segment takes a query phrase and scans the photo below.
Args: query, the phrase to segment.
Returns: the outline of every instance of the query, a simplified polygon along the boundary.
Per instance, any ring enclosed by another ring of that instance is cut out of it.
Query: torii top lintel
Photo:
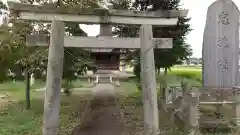
[[[95,9],[91,9],[71,8],[62,6],[58,7],[54,4],[35,5],[27,4],[12,2],[8,2],[9,9],[13,11],[18,13],[20,19],[27,20],[41,21],[46,22],[54,20],[58,20],[66,22],[76,22],[83,23],[98,24],[102,23],[121,24],[146,24],[164,26],[169,26],[176,25],[179,17],[184,17],[188,15],[188,10],[178,10],[156,11],[149,11],[141,12],[143,11],[120,10]]]

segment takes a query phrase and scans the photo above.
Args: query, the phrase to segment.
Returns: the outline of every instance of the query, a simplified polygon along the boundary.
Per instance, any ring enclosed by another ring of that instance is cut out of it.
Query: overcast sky
[[[193,30],[191,31],[187,37],[187,41],[191,46],[194,52],[193,57],[201,57],[202,55],[202,41],[203,33],[205,25],[206,19],[207,9],[215,0],[182,0],[182,7],[186,9],[189,9],[189,13],[188,16],[192,18],[190,22],[191,26]],[[97,25],[88,26],[84,25],[81,25],[81,27],[84,31],[88,33],[89,36],[95,36],[99,34],[99,26]],[[233,0],[239,8],[240,8],[240,0]],[[7,0],[2,0],[5,1]]]
[[[192,19],[190,22],[193,31],[191,31],[187,38],[188,38],[188,42],[191,46],[194,52],[194,56],[197,57],[201,57],[202,55],[202,41],[203,33],[205,25],[206,20],[207,8],[216,0],[182,0],[184,5],[183,6],[184,8],[189,9],[189,17],[193,18]],[[240,0],[233,0],[238,7],[240,10]]]
[[[202,47],[203,33],[205,25],[206,20],[207,8],[216,0],[182,0],[182,7],[186,9],[189,9],[189,13],[188,16],[192,18],[190,22],[191,26],[193,30],[191,31],[187,37],[187,41],[191,46],[193,50],[193,57],[202,57]],[[82,26],[81,24],[82,29],[88,32],[89,36],[93,36],[98,35],[99,31],[99,26]],[[239,8],[240,8],[240,0],[233,0]]]

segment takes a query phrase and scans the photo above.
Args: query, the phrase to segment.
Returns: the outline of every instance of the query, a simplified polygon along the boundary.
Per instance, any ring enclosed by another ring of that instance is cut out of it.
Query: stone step
[[[110,83],[110,80],[108,79],[99,79],[99,83]]]

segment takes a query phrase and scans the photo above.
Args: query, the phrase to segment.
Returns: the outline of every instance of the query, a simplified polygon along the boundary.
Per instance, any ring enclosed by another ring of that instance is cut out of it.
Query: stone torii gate
[[[13,11],[17,12],[20,19],[27,20],[31,20],[45,22],[52,22],[50,36],[42,35],[30,35],[25,38],[28,46],[49,46],[48,66],[47,71],[47,77],[44,106],[43,135],[57,135],[57,131],[59,123],[60,95],[62,72],[64,53],[64,47],[102,48],[141,48],[141,84],[143,89],[144,121],[144,135],[157,135],[159,132],[159,123],[158,114],[157,97],[154,58],[154,53],[153,51],[154,47],[159,48],[172,48],[172,39],[167,38],[153,39],[152,32],[152,25],[165,26],[172,26],[177,25],[178,17],[186,17],[188,12],[187,10],[174,11],[138,12],[119,10],[112,10],[100,9],[84,12],[81,9],[69,8],[63,6],[58,8],[53,4],[46,4],[41,6],[37,5],[23,4],[11,2],[8,2],[9,8]],[[132,24],[141,25],[140,32],[140,38],[115,38],[107,36],[101,36],[96,38],[88,37],[75,37],[65,36],[64,26],[64,22],[74,22],[96,24]]]

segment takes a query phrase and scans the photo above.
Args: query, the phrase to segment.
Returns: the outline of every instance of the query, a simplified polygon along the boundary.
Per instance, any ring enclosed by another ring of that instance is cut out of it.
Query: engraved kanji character
[[[218,63],[221,70],[222,71],[229,69],[228,68],[228,62],[225,60],[221,61],[216,62]]]
[[[229,14],[225,12],[223,12],[219,14],[219,19],[218,23],[222,23],[222,24],[226,25],[230,24],[228,16]]]
[[[217,46],[227,48],[229,48],[228,39],[226,36],[222,36],[224,37],[218,39],[217,44]]]

